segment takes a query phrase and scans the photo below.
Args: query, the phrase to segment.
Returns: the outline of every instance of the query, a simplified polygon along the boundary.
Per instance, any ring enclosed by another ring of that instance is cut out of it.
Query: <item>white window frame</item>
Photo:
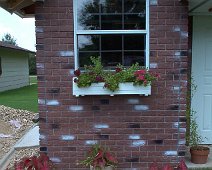
[[[150,55],[149,48],[149,40],[150,36],[149,26],[149,0],[146,0],[146,30],[78,30],[77,27],[77,6],[78,0],[73,0],[73,7],[74,25],[74,53],[75,65],[75,69],[78,69],[79,67],[78,63],[79,63],[78,57],[77,40],[77,35],[84,35],[88,34],[89,35],[94,34],[92,35],[100,34],[104,35],[105,34],[121,34],[125,35],[136,34],[146,35],[146,49],[143,50],[145,50],[146,58],[145,67],[148,68],[149,68],[149,53]]]

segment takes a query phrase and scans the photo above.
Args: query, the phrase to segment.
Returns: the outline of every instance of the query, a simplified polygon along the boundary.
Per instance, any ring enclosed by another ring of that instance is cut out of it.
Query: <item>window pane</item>
[[[140,51],[145,49],[145,35],[124,35],[124,50],[140,50]]]
[[[91,55],[92,56],[95,57],[99,57],[100,56],[99,52],[79,52],[79,67],[84,67],[84,65],[88,65],[92,64],[90,60]]]
[[[78,30],[93,30],[100,29],[99,22],[99,5],[98,0],[78,0],[77,3],[77,14],[78,16],[77,21],[77,26]]]
[[[146,0],[124,0],[124,12],[127,13],[145,13],[146,5]]]
[[[98,30],[100,29],[99,16],[100,15],[96,15],[87,13],[88,14],[79,16],[78,20],[78,24],[77,26],[78,30]]]
[[[122,15],[102,15],[101,24],[101,30],[121,30],[122,28]]]
[[[124,18],[124,29],[130,29],[134,30],[141,29],[145,30],[146,26],[146,19],[143,15],[137,14],[128,14],[130,15],[125,15]]]
[[[132,64],[139,63],[140,66],[145,66],[145,56],[144,52],[125,52],[124,55],[124,65],[127,66],[131,66]]]
[[[115,66],[119,64],[119,63],[122,64],[122,53],[120,52],[105,52],[101,54],[102,62],[103,66],[106,66],[104,67],[109,66],[109,67],[111,66]]]
[[[101,44],[102,48],[100,49],[105,50],[122,50],[122,35],[102,35],[101,38]]]
[[[100,0],[101,7],[102,7],[101,9],[102,13],[122,13],[122,0]]]
[[[77,1],[77,29],[80,30],[114,30],[133,29],[131,30],[138,29],[146,29],[145,25],[146,19],[146,0],[81,0]]]
[[[79,14],[92,13],[99,13],[99,0],[77,0],[77,10],[79,16]]]
[[[99,35],[78,35],[78,50],[81,51],[95,51],[99,50]]]
[[[126,66],[129,66],[133,64],[138,63],[142,66],[145,66],[145,35],[137,34],[132,35],[132,34],[125,35],[119,34],[109,34],[105,35],[78,35],[78,45],[79,65],[80,67],[91,64],[90,61],[90,57],[93,56],[97,57],[100,56],[101,58],[102,63],[104,67],[114,67],[119,63]]]

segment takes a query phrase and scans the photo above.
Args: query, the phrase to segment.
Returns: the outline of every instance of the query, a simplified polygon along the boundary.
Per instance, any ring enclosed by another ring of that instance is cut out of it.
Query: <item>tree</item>
[[[30,55],[29,58],[29,74],[32,75],[36,75],[37,74],[36,67],[36,57],[34,55]]]
[[[2,38],[2,40],[3,42],[17,46],[16,39],[12,36],[10,35],[12,34],[6,33]]]

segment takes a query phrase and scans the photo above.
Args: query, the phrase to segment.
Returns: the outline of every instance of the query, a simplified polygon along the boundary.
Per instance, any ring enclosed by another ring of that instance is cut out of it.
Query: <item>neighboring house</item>
[[[4,91],[18,88],[29,85],[29,70],[28,59],[29,55],[35,55],[35,53],[31,51],[3,42],[0,41],[0,92]]]
[[[24,17],[35,15],[36,22],[38,83],[40,123],[40,150],[47,153],[60,169],[83,169],[77,162],[83,159],[86,152],[90,146],[97,142],[107,146],[117,155],[119,162],[118,170],[144,170],[148,169],[149,164],[155,161],[163,163],[168,162],[176,163],[185,156],[186,111],[188,83],[191,71],[198,87],[192,104],[197,113],[201,136],[207,136],[205,143],[212,144],[212,56],[212,18],[211,13],[212,1],[208,0],[119,0],[32,0],[26,0],[10,3],[6,0],[2,0],[0,4],[8,11],[15,12]],[[110,66],[117,62],[121,62],[126,65],[133,60],[161,74],[161,78],[152,84],[152,95],[147,97],[137,95],[109,96],[93,96],[75,97],[72,93],[72,80],[74,69],[82,66],[90,55],[96,56],[100,55],[104,64]]]

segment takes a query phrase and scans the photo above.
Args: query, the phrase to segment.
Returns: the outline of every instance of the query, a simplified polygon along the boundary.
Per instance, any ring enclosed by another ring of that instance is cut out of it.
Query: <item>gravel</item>
[[[28,148],[19,150],[15,152],[15,156],[8,162],[10,162],[7,168],[9,168],[6,170],[13,170],[14,168],[15,162],[18,162],[25,157],[38,156],[39,156],[39,148],[37,147],[33,148]]]
[[[9,152],[9,151],[12,147],[34,124],[32,120],[37,114],[29,111],[17,109],[15,109],[1,105],[0,106],[0,133],[0,160],[2,159],[5,154]],[[38,153],[38,148],[32,148],[28,149],[24,149],[16,152],[14,160],[11,161],[14,162],[15,160],[19,160],[23,157],[32,155],[36,153]]]

